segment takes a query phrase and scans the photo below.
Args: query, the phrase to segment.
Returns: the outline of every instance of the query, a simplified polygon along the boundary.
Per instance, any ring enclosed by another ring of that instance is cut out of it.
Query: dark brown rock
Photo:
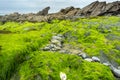
[[[109,15],[116,15],[120,14],[120,1],[118,1],[106,4],[106,2],[102,2],[96,1],[87,6],[82,9],[80,13],[79,11],[79,15],[88,16],[96,16]]]
[[[64,9],[61,9],[60,12],[64,14],[66,14],[70,11],[74,10],[75,8],[72,6],[68,7]]]
[[[76,9],[70,11],[65,15],[70,16],[75,16],[77,13],[78,12],[80,11],[80,8],[74,8]]]
[[[103,14],[107,14],[116,15],[120,14],[120,1],[115,1],[117,2],[109,3],[107,4],[105,9],[105,13]]]
[[[45,8],[41,11],[38,12],[37,15],[43,15],[43,16],[47,15],[50,8],[51,7],[47,7]]]

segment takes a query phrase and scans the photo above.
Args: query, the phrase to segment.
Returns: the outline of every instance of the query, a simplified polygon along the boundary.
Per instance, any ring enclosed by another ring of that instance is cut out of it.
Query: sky
[[[49,14],[50,13],[58,12],[60,9],[65,8],[70,6],[79,7],[77,8],[82,8],[94,1],[97,1],[95,0],[0,0],[0,14],[7,14],[15,12],[24,13],[29,13],[33,12],[34,13],[39,11],[48,6],[50,6],[51,10],[50,8]],[[120,1],[120,0],[97,0],[100,1],[112,2],[115,1]]]

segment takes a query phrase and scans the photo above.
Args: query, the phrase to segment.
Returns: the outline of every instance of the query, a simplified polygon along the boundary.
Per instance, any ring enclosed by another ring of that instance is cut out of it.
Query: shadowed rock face
[[[75,17],[75,19],[78,18],[82,17],[97,16],[112,15],[120,15],[120,1],[118,1],[110,3],[96,1],[92,3],[82,9],[78,8],[74,8],[73,6],[68,7],[64,9],[62,9],[58,12],[56,13],[48,14],[48,12],[50,8],[51,7],[47,7],[35,14],[35,13],[24,14],[20,14],[16,12],[16,13],[11,14],[3,16],[0,16],[0,21],[4,23],[4,22],[11,21],[17,21],[19,22],[23,21],[21,22],[25,21],[36,22],[40,22],[44,21],[48,22],[54,19],[73,19],[73,21]]]
[[[120,1],[117,1],[112,3],[108,3],[108,5],[106,2],[102,2],[96,1],[87,6],[83,8],[79,14],[83,15],[84,16],[96,16],[109,15],[116,15],[120,14]]]
[[[37,15],[43,15],[43,16],[47,15],[50,8],[51,7],[47,7],[45,8],[41,11],[38,12]]]

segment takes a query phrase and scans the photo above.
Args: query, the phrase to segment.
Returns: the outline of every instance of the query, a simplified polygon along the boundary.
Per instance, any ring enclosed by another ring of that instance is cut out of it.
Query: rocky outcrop
[[[20,14],[17,12],[15,12],[15,13],[3,16],[4,17],[1,17],[0,21],[4,22],[5,21],[16,21],[18,18],[19,20],[19,18],[21,14]]]
[[[60,11],[61,13],[66,14],[75,9],[72,5],[71,7],[66,7],[68,8],[62,9]]]
[[[109,3],[96,1],[87,6],[82,9],[81,12],[78,13],[79,15],[84,16],[96,16],[109,15],[116,15],[120,14],[120,1],[112,2],[114,3]]]
[[[81,8],[75,8],[72,6],[68,7],[64,9],[61,9],[59,13],[62,13],[63,15],[70,16],[75,16],[76,14],[80,9]]]
[[[43,16],[47,15],[50,8],[51,7],[47,7],[45,8],[41,11],[38,12],[37,15],[43,15]]]
[[[48,22],[54,19],[62,19],[60,20],[68,18],[71,16],[75,16],[76,14],[80,9],[79,8],[75,8],[71,6],[72,7],[68,7],[64,9],[62,9],[58,12],[56,13],[48,14],[48,12],[50,8],[51,7],[47,7],[35,14],[35,13],[21,14],[20,14],[17,12],[7,15],[3,16],[0,17],[0,22],[4,22],[2,23],[9,21],[14,21],[21,22],[25,21],[36,22],[42,22],[43,21]]]
[[[40,22],[44,21],[48,22],[54,19],[59,19],[61,20],[66,19],[70,19],[74,20],[74,19],[82,17],[97,16],[112,15],[120,15],[120,1],[118,1],[110,3],[96,1],[92,3],[85,7],[81,9],[79,8],[75,8],[72,6],[68,7],[64,9],[62,9],[58,12],[56,13],[48,14],[48,12],[50,8],[51,7],[47,7],[37,13],[21,14],[17,13],[17,12],[15,13],[3,16],[0,16],[0,22],[4,22],[3,23],[7,21],[19,21],[17,22],[25,21],[36,22]]]

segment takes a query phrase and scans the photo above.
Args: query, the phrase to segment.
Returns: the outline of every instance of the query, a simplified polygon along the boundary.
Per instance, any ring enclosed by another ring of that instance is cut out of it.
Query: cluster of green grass
[[[8,22],[4,24],[0,23],[0,32],[2,29],[2,33],[0,33],[0,80],[5,80],[10,79],[10,78],[16,71],[19,76],[20,76],[20,80],[27,80],[30,78],[31,80],[35,80],[36,77],[41,78],[44,80],[48,80],[48,78],[55,80],[59,80],[59,72],[61,71],[65,72],[70,80],[96,80],[100,79],[105,80],[114,80],[113,76],[109,69],[109,68],[106,67],[98,63],[90,63],[82,61],[80,58],[74,55],[65,55],[57,53],[45,52],[43,52],[39,49],[41,48],[47,44],[53,35],[59,34],[63,34],[65,36],[65,40],[64,43],[70,44],[74,46],[76,46],[91,56],[96,55],[94,56],[99,56],[101,51],[104,52],[105,55],[111,59],[115,61],[120,65],[120,18],[112,16],[113,17],[107,17],[89,18],[79,19],[75,21],[65,20],[59,21],[61,20],[54,20],[49,23],[45,22],[37,23],[23,22],[25,23],[12,22]],[[8,34],[4,34],[4,31],[9,31],[12,32]]]
[[[51,34],[48,32],[44,32],[32,31],[34,32],[30,31],[32,32],[22,33],[16,33],[4,34],[0,34],[0,44],[1,48],[0,53],[0,79],[5,80],[8,78],[9,79],[11,75],[11,74],[19,64],[26,60],[26,56],[33,51],[35,51],[39,49],[39,47],[40,47],[46,44],[46,42],[47,44],[50,38],[51,38]],[[47,37],[42,37],[45,36]],[[42,35],[43,34],[45,35]]]
[[[20,80],[60,80],[60,72],[62,72],[66,73],[67,77],[67,80],[100,80],[98,79],[105,80],[114,80],[114,78],[109,68],[99,63],[91,63],[84,61],[79,57],[75,55],[64,54],[49,52],[36,52],[32,53],[35,54],[30,56],[33,57],[29,60],[25,62],[24,63],[20,68],[20,70],[18,73],[18,75],[22,76],[20,78]]]

